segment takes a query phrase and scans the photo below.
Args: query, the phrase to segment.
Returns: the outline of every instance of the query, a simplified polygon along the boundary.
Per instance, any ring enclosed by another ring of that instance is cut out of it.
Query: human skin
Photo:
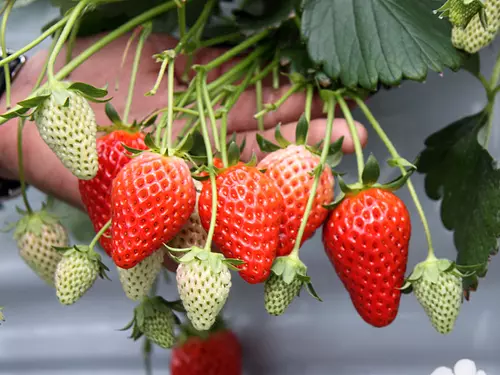
[[[24,170],[27,182],[42,191],[52,195],[75,206],[84,209],[78,189],[77,178],[66,169],[40,137],[33,123],[27,121],[23,135]],[[121,58],[130,35],[124,35],[94,55],[71,74],[68,80],[88,83],[98,87],[108,86],[113,106],[122,114],[125,106],[134,52],[137,44],[133,43],[124,68],[120,70]],[[153,34],[145,44],[139,69],[129,120],[141,120],[157,109],[165,107],[167,103],[166,79],[163,80],[157,95],[150,97],[143,96],[154,86],[160,66],[152,57],[153,54],[172,48],[176,45],[176,40],[168,36]],[[228,117],[228,134],[236,132],[238,139],[246,138],[247,145],[242,158],[248,158],[254,151],[258,157],[262,156],[256,142],[257,122],[253,116],[256,112],[256,95],[252,88],[243,93]],[[274,126],[281,122],[283,135],[290,140],[294,139],[296,123],[304,111],[305,94],[299,93],[290,97],[277,111],[267,114],[264,118],[265,130],[262,135],[267,139],[274,140]],[[17,150],[17,120],[12,120],[0,126],[0,177],[14,179],[19,177]],[[47,51],[41,51],[31,58],[13,83],[12,90],[12,104],[28,97],[37,79],[47,56]],[[322,111],[323,105],[318,96],[313,101],[310,129],[308,141],[313,145],[324,138],[326,123],[325,115]],[[352,153],[354,149],[346,121],[342,119],[336,119],[333,128],[332,141],[344,136],[343,149],[344,153]],[[263,91],[263,103],[270,103],[275,101],[291,87],[285,83],[277,91],[265,79]],[[221,54],[222,49],[203,49],[196,55],[194,64],[205,64]],[[79,54],[103,35],[77,39],[74,49],[74,54]],[[176,88],[181,89],[186,87],[180,78],[184,70],[186,59],[180,55],[176,61]],[[103,104],[92,104],[99,125],[106,125],[110,123],[105,114]],[[209,73],[209,82],[229,69],[235,62],[233,61]],[[357,123],[357,129],[362,145],[366,144],[367,136],[365,128]],[[175,121],[173,130],[174,135],[182,129],[183,121]],[[0,113],[6,112],[5,95],[0,101]],[[63,50],[58,60],[57,67],[61,67],[65,54]],[[114,89],[117,78],[120,84],[118,90]]]

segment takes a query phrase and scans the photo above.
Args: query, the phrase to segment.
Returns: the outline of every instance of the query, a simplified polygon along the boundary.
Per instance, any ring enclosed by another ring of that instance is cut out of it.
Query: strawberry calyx
[[[42,231],[44,225],[53,225],[59,223],[59,218],[54,214],[47,211],[47,205],[44,203],[39,211],[31,212],[26,211],[16,207],[17,212],[22,216],[18,222],[14,224],[15,228],[14,233],[14,238],[17,240],[21,238],[24,234],[28,233],[32,233],[37,236],[41,235]]]
[[[181,263],[188,263],[192,261],[197,260],[208,263],[212,269],[216,274],[220,273],[222,270],[222,264],[225,263],[230,270],[239,271],[238,267],[246,262],[238,259],[229,259],[225,258],[223,254],[218,253],[214,253],[209,250],[200,248],[195,246],[190,249],[179,249],[173,248],[167,245],[163,245],[170,251],[168,253],[176,262]],[[171,252],[178,253],[185,253],[180,258],[175,256],[171,254]]]
[[[124,131],[132,134],[140,132],[144,129],[154,124],[158,116],[151,116],[147,118],[143,121],[139,122],[135,120],[130,124],[124,123],[120,116],[114,107],[110,102],[106,102],[105,107],[105,111],[106,115],[110,121],[112,125],[102,125],[98,126],[98,131],[103,132],[107,134],[111,133],[115,131]]]
[[[257,142],[261,151],[266,153],[270,153],[282,149],[284,149],[291,145],[295,145],[304,146],[307,150],[316,155],[321,156],[324,140],[313,146],[307,144],[309,128],[309,123],[304,113],[297,124],[295,136],[295,142],[293,143],[285,139],[281,132],[281,124],[278,124],[275,128],[275,138],[278,145],[266,139],[260,134],[256,135]],[[326,161],[332,170],[339,165],[343,158],[342,145],[345,137],[342,137],[330,144]]]
[[[160,296],[155,296],[151,297],[145,296],[141,302],[134,309],[133,319],[124,327],[119,331],[126,331],[132,328],[131,335],[128,337],[136,341],[144,335],[144,329],[143,329],[146,319],[153,317],[156,312],[169,313],[173,315],[175,324],[180,325],[181,321],[174,311],[183,313],[185,312],[181,300],[173,301],[168,301]]]
[[[62,253],[64,257],[71,257],[75,254],[79,253],[84,255],[89,261],[95,263],[98,267],[98,275],[101,279],[105,279],[110,280],[106,272],[110,270],[102,261],[101,255],[94,250],[94,246],[79,245],[75,245],[70,247],[59,247],[53,246],[54,249]]]
[[[221,315],[219,315],[214,323],[209,330],[200,331],[195,328],[189,320],[187,323],[180,325],[179,329],[179,333],[176,339],[176,346],[181,346],[188,341],[193,338],[198,338],[202,340],[207,340],[215,333],[219,332],[228,331],[229,329]]]
[[[276,258],[271,269],[272,272],[278,276],[282,277],[282,278],[285,283],[290,285],[297,278],[307,290],[311,296],[321,302],[323,301],[316,292],[312,284],[311,279],[307,274],[307,267],[299,258],[296,254],[292,254]]]
[[[405,280],[405,282],[400,289],[405,293],[410,293],[412,290],[412,284],[421,280],[426,280],[434,284],[438,284],[439,276],[443,273],[450,273],[461,278],[470,276],[475,272],[469,273],[465,273],[460,270],[456,263],[444,258],[441,259],[431,256],[424,261],[417,264],[412,272]]]
[[[362,181],[352,184],[347,184],[340,174],[336,174],[341,191],[333,203],[323,205],[327,209],[333,209],[341,203],[345,197],[355,195],[362,191],[372,188],[377,188],[385,190],[394,191],[404,186],[415,170],[417,169],[415,165],[402,158],[388,160],[388,165],[392,167],[403,167],[406,169],[406,173],[402,174],[397,178],[385,183],[380,183],[378,182],[380,175],[380,167],[378,162],[374,156],[371,153],[362,172]]]
[[[435,14],[439,14],[439,18],[448,17],[451,23],[456,27],[465,28],[469,24],[473,17],[479,14],[480,21],[485,29],[487,28],[487,18],[485,10],[485,6],[482,0],[447,0],[445,4],[438,9],[434,11]]]

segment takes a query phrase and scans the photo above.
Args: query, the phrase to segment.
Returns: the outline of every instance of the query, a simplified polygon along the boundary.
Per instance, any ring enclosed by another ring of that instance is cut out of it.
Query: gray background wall
[[[490,375],[500,374],[498,351],[500,344],[500,327],[497,322],[500,305],[497,295],[500,285],[500,259],[493,259],[488,276],[470,302],[464,304],[454,332],[447,336],[439,336],[433,329],[413,296],[403,297],[399,317],[390,327],[383,329],[371,328],[358,317],[323,251],[319,235],[306,244],[301,253],[324,303],[317,303],[305,294],[292,305],[286,315],[280,318],[269,317],[263,307],[261,286],[247,286],[236,277],[226,314],[244,343],[246,373],[254,375],[327,375],[429,375],[437,366],[451,366],[460,358],[471,358]],[[134,305],[124,297],[115,272],[111,275],[113,282],[100,281],[79,303],[71,307],[63,307],[58,303],[53,290],[41,283],[20,259],[10,234],[0,233],[0,305],[5,306],[8,319],[0,328],[0,375],[84,375],[143,374],[139,344],[128,340],[125,333],[116,331],[129,320]],[[370,106],[404,156],[411,160],[421,149],[426,136],[462,116],[477,112],[485,103],[484,93],[478,82],[465,72],[455,73],[446,71],[443,77],[431,72],[426,84],[406,83],[399,89],[381,92],[370,101]],[[10,48],[19,48],[38,33],[41,26],[58,13],[45,0],[14,12],[8,26],[7,41]],[[418,174],[414,179],[430,220],[436,248],[440,256],[455,257],[451,234],[444,229],[439,219],[439,205],[427,199],[423,191],[423,179]],[[423,231],[415,211],[410,202],[414,227],[410,251],[410,268],[425,258],[426,248]],[[500,46],[498,39],[496,44],[485,50],[481,55],[484,72],[489,74]],[[169,352],[156,350],[154,363],[157,374],[168,374]],[[497,116],[489,150],[500,159],[499,104],[497,103]],[[21,205],[21,201],[11,201],[0,212],[0,223],[16,221],[15,205]],[[388,156],[382,145],[372,132],[369,147],[381,161]],[[160,292],[167,297],[175,297],[174,285],[162,285]],[[353,158],[346,158],[342,168],[352,174],[355,165]],[[30,199],[35,203],[44,198],[39,192],[29,189]],[[395,172],[386,167],[382,172],[384,178],[392,177]],[[409,203],[410,198],[405,189],[399,195]],[[355,112],[356,119],[364,121],[359,112]],[[80,217],[72,216],[68,221],[79,221]],[[63,206],[60,211],[72,213]]]

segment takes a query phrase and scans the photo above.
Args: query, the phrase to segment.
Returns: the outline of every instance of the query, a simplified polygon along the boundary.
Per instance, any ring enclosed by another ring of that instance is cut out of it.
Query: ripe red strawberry
[[[237,337],[232,331],[225,329],[209,333],[209,337],[191,336],[177,346],[172,350],[172,354],[170,368],[172,375],[242,375],[242,349]]]
[[[345,287],[349,293],[354,306],[362,318],[368,323],[376,327],[388,326],[397,317],[401,293],[399,289],[403,286],[408,257],[408,248],[411,232],[410,216],[403,202],[392,192],[378,188],[370,188],[357,193],[348,193],[344,199],[332,212],[323,229],[323,242],[328,256]]]
[[[256,168],[243,165],[235,165],[224,170],[216,177],[217,195],[217,217],[215,231],[213,240],[226,258],[236,258],[245,262],[240,268],[240,275],[247,282],[253,284],[263,282],[268,278],[272,264],[276,256],[279,236],[279,228],[282,218],[284,207],[283,199],[279,190],[273,182]],[[199,199],[199,213],[202,224],[208,232],[210,225],[212,206],[212,188],[210,183],[205,183]]]
[[[283,196],[285,204],[285,211],[281,225],[279,246],[277,252],[278,256],[288,256],[294,247],[296,237],[303,217],[309,196],[309,192],[312,187],[314,179],[312,173],[320,161],[320,157],[312,153],[303,145],[291,145],[283,149],[277,150],[268,155],[258,164],[258,168],[266,170],[265,174],[273,180],[279,188]],[[331,202],[334,195],[334,179],[330,168],[325,168],[321,176],[312,210],[303,236],[302,243],[309,239],[323,223],[327,217],[329,211],[322,206]]]
[[[139,132],[132,133],[127,131],[119,130],[103,136],[97,140],[97,149],[99,164],[99,168],[96,176],[90,180],[79,180],[79,188],[82,199],[95,230],[97,233],[108,222],[111,217],[111,189],[113,180],[121,169],[132,160],[124,152],[124,148],[122,143],[132,148],[145,150],[147,148],[144,143],[144,135]],[[110,257],[112,252],[111,234],[111,230],[107,230],[100,239],[100,244]]]
[[[189,218],[194,209],[196,198],[196,193],[188,165],[182,159],[175,157],[168,157],[149,152],[144,152],[129,163],[119,172],[112,185],[112,238],[113,250],[112,257],[117,266],[126,269],[133,267],[173,238],[182,228]]]

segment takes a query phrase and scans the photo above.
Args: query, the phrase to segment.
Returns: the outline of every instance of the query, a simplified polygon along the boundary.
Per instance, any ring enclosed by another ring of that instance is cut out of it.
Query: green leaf
[[[75,82],[70,85],[68,89],[71,90],[78,91],[86,96],[93,98],[101,98],[105,97],[108,93],[107,89],[103,88],[104,89],[97,88],[91,85],[85,83],[79,82]]]
[[[475,53],[464,58],[462,68],[470,73],[476,77],[478,77],[480,73],[480,57],[479,53]]]
[[[371,154],[368,158],[364,169],[362,175],[362,180],[364,185],[370,186],[374,184],[378,181],[378,179],[380,176],[380,168],[378,163],[375,157]]]
[[[279,146],[265,139],[262,135],[258,134],[256,136],[257,142],[261,151],[266,152],[272,152],[281,149]]]
[[[457,70],[461,64],[461,56],[451,43],[451,25],[438,19],[432,12],[437,4],[432,0],[305,0],[302,21],[302,32],[307,41],[309,53],[313,61],[322,65],[325,71],[332,79],[339,79],[345,86],[352,87],[360,86],[369,89],[375,89],[379,82],[388,85],[397,85],[404,78],[420,81],[425,80],[429,68],[440,73],[447,67]]]
[[[418,166],[420,172],[425,174],[425,186],[427,195],[432,199],[441,201],[441,218],[445,227],[454,232],[454,242],[458,252],[457,259],[457,264],[461,266],[482,265],[476,274],[482,278],[486,273],[489,256],[498,253],[498,244],[497,240],[500,236],[500,170],[496,168],[495,161],[487,151],[478,143],[478,134],[488,121],[488,116],[484,111],[480,113],[464,118],[433,134],[425,142],[426,147],[422,152]],[[473,288],[475,281],[469,277],[464,284],[465,289]]]
[[[271,26],[276,25],[288,19],[295,6],[300,1],[294,0],[275,0],[271,1],[267,0],[255,0],[244,2],[243,7],[233,11],[237,24],[243,29],[250,30],[255,30]]]
[[[113,105],[109,102],[107,102],[105,106],[105,112],[107,116],[113,124],[120,125],[122,124],[122,121],[119,115]]]
[[[297,124],[296,129],[296,144],[299,145],[305,145],[307,141],[307,139],[309,128],[309,123],[306,118],[304,113],[302,114]]]

